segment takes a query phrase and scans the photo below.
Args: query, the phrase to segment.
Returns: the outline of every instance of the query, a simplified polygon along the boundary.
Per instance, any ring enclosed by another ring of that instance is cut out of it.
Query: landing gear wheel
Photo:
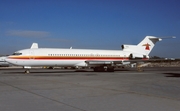
[[[114,72],[114,67],[104,67],[106,68],[102,67],[95,67],[94,70],[96,72]]]
[[[26,69],[25,74],[29,74],[30,72],[31,71],[27,70]]]
[[[96,72],[104,72],[106,70],[102,67],[95,67],[94,70]]]
[[[94,72],[99,72],[99,71],[98,67],[95,67],[94,70]]]

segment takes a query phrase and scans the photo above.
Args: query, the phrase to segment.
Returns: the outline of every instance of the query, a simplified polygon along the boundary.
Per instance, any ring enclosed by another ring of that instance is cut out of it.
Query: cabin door
[[[35,52],[31,51],[29,53],[29,59],[34,60],[34,53]]]

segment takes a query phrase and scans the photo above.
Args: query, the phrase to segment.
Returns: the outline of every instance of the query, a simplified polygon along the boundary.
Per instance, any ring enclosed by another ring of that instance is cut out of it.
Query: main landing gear
[[[94,67],[94,71],[97,72],[114,72],[114,67],[110,66],[102,66],[100,67]]]

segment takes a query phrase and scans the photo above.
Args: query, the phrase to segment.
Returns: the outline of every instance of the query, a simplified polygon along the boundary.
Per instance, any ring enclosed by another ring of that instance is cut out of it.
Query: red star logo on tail
[[[146,50],[150,50],[150,47],[148,46],[152,46],[151,45],[147,43],[148,44],[144,44],[141,46],[146,46],[145,49]]]

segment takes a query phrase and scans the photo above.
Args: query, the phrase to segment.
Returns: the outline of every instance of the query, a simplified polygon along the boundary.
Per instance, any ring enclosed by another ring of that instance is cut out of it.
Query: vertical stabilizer
[[[155,43],[162,40],[162,39],[157,37],[151,36],[146,36],[137,46],[138,49],[136,50],[139,51],[141,53],[148,55],[149,55],[149,54],[152,50],[155,45]]]
[[[31,49],[39,48],[38,47],[38,43],[33,43],[31,47]]]
[[[157,37],[151,36],[147,36],[137,45],[122,45],[123,52],[124,51],[140,54],[146,55],[150,55],[149,54],[152,50],[155,45],[155,43],[162,40],[162,39]]]

